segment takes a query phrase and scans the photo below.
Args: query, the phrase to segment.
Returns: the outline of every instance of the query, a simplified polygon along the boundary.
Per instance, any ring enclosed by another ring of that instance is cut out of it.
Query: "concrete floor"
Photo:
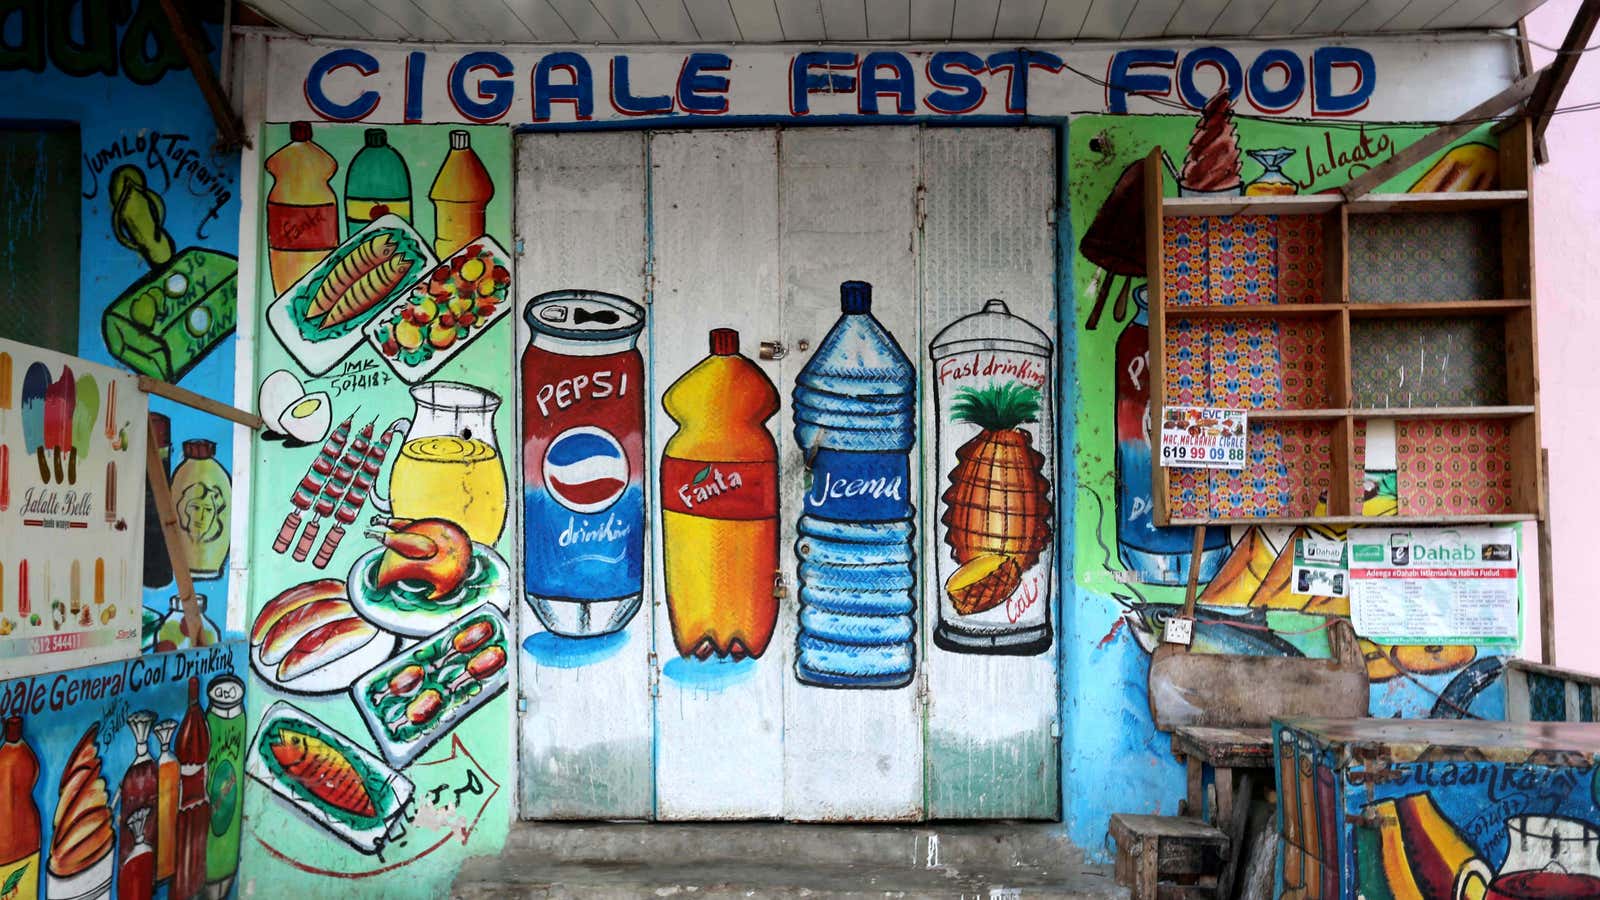
[[[471,859],[459,874],[451,896],[465,900],[490,898],[783,897],[836,898],[850,897],[1009,898],[1126,898],[1129,893],[1112,881],[1110,867],[1083,864],[1080,852],[1064,839],[1059,825],[1032,823],[987,823],[980,825],[810,825],[779,823],[613,824],[600,823],[526,824],[515,826],[501,856]]]

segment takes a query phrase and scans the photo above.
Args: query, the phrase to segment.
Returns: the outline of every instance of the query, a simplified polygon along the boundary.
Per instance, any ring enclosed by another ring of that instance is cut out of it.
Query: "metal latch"
[[[782,571],[775,572],[773,583],[773,597],[780,600],[789,598],[789,591],[786,576]]]
[[[780,360],[787,356],[787,348],[781,341],[773,340],[765,340],[760,342],[759,349],[759,357],[764,360]]]

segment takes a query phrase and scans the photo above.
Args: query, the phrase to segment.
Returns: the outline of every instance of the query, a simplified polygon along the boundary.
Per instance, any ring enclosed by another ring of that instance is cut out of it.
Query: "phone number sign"
[[[1248,429],[1247,411],[1207,407],[1170,406],[1163,409],[1159,434],[1159,453],[1163,466],[1184,468],[1243,469],[1248,458],[1246,448]]]

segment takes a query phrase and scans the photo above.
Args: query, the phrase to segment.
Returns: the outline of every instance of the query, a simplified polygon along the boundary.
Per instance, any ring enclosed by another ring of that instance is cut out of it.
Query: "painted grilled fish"
[[[381,303],[402,282],[412,266],[412,260],[397,255],[399,246],[391,235],[378,233],[352,248],[328,273],[313,296],[307,312],[307,320],[318,321],[321,328],[328,328],[349,320]]]
[[[345,755],[329,743],[311,734],[284,725],[279,731],[270,747],[274,757],[284,771],[322,801],[333,807],[358,816],[371,817],[376,816],[376,808],[370,793],[360,774]]]

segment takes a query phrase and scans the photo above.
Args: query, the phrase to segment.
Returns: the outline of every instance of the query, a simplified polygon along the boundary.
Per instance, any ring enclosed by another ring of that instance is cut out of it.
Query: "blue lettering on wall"
[[[1269,113],[1282,113],[1292,108],[1303,94],[1306,86],[1306,75],[1303,63],[1295,53],[1286,49],[1276,48],[1264,51],[1251,64],[1247,73],[1246,84],[1248,100],[1255,109]],[[1270,88],[1267,83],[1267,73],[1275,69],[1283,72],[1284,84],[1278,88]]]
[[[1128,95],[1168,96],[1171,89],[1171,71],[1177,63],[1177,50],[1162,48],[1137,48],[1115,52],[1109,63],[1106,92],[1107,110],[1115,115],[1128,113],[1127,100]],[[1166,73],[1142,73],[1135,70],[1150,68],[1165,69]]]
[[[858,96],[858,111],[863,114],[879,114],[879,97],[886,95],[895,97],[895,111],[901,115],[909,115],[915,111],[915,81],[912,67],[904,54],[892,51],[876,51],[869,54],[862,60],[860,78],[861,84]],[[879,70],[889,69],[893,74],[882,75]]]
[[[992,53],[987,60],[987,67],[992,72],[1007,72],[1008,84],[1006,95],[1006,112],[1016,114],[1027,113],[1028,77],[1030,69],[1038,68],[1055,73],[1062,71],[1065,62],[1057,55],[1044,51],[1021,49]]]
[[[1245,98],[1255,109],[1269,114],[1286,113],[1306,99],[1308,88],[1314,116],[1349,116],[1365,108],[1377,84],[1376,64],[1371,54],[1359,48],[1340,46],[1321,47],[1311,53],[1309,85],[1306,63],[1292,51],[1281,48],[1266,49],[1244,65],[1236,54],[1222,47],[1208,46],[1184,52],[1165,48],[1131,48],[1114,52],[1107,67],[1106,108],[1113,114],[1127,114],[1129,96],[1170,96],[1175,83],[1184,106],[1199,109],[1211,97],[1196,81],[1201,69],[1215,69],[1232,99]],[[1339,94],[1333,83],[1335,69],[1353,69],[1355,85]]]
[[[421,123],[423,113],[423,88],[425,80],[427,53],[422,51],[413,51],[408,54],[406,69],[406,87],[404,109],[404,122],[408,124]]]
[[[356,69],[363,77],[375,75],[380,68],[377,59],[367,52],[354,48],[341,48],[325,54],[311,65],[304,83],[304,94],[309,106],[322,118],[334,121],[358,121],[370,115],[378,107],[381,98],[376,90],[364,90],[352,101],[340,103],[329,97],[323,87],[323,80],[330,73],[340,68],[349,67]]]
[[[968,113],[980,107],[986,98],[987,90],[983,82],[976,76],[987,70],[982,58],[973,53],[964,51],[940,51],[932,54],[924,69],[929,83],[939,89],[924,97],[924,104],[930,109],[941,114],[956,115]]]
[[[858,57],[853,53],[842,51],[809,51],[796,55],[791,63],[790,82],[791,90],[790,111],[796,116],[809,114],[809,94],[814,93],[850,93],[856,91],[856,78],[852,75],[839,73],[854,71],[858,64]],[[812,73],[813,68],[821,68],[825,73]]]
[[[720,114],[728,111],[727,93],[730,81],[724,76],[703,73],[728,71],[732,65],[732,59],[725,54],[712,52],[695,52],[687,57],[680,72],[677,88],[677,99],[679,107],[686,112],[697,114]]]
[[[1222,87],[1230,100],[1239,97],[1243,89],[1243,73],[1238,59],[1231,53],[1220,47],[1211,46],[1194,49],[1184,56],[1179,66],[1177,79],[1180,99],[1194,110],[1203,107],[1213,94],[1202,92],[1195,80],[1196,73],[1203,67],[1214,68],[1222,77]]]
[[[1314,116],[1349,116],[1365,108],[1376,86],[1375,63],[1370,53],[1359,48],[1339,46],[1317,48],[1312,55],[1312,111]],[[1334,68],[1350,68],[1355,70],[1356,84],[1347,94],[1334,95],[1333,72]]]
[[[670,115],[673,111],[673,97],[669,94],[642,96],[634,96],[630,86],[630,59],[624,55],[618,55],[611,58],[611,76],[610,100],[613,107],[621,114],[631,116],[654,115]]]
[[[549,121],[551,103],[571,103],[574,107],[576,120],[589,121],[593,114],[593,78],[588,62],[581,54],[569,50],[543,55],[533,73],[534,107],[534,122]],[[571,79],[570,83],[558,84],[552,82],[552,74],[558,70],[566,71]]]
[[[465,54],[452,66],[449,77],[449,96],[454,107],[465,117],[481,124],[491,123],[503,117],[511,108],[514,92],[514,82],[509,79],[515,74],[513,65],[504,55],[493,51],[473,51]],[[481,69],[489,69],[497,78],[480,80],[475,88],[476,98],[468,94],[465,84],[467,75]]]

